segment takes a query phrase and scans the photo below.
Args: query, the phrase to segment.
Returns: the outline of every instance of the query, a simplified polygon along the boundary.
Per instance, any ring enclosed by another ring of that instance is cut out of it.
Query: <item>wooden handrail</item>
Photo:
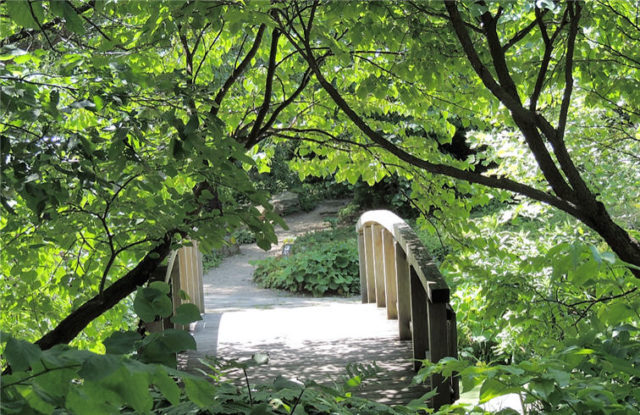
[[[457,357],[457,333],[455,312],[449,303],[450,297],[450,290],[430,255],[416,234],[406,222],[390,211],[384,210],[367,211],[361,216],[356,225],[359,253],[362,303],[376,303],[378,307],[386,307],[388,319],[398,319],[400,340],[412,340],[415,371],[420,368],[420,360],[424,360],[428,357],[434,363],[447,356]],[[457,377],[445,379],[439,374],[431,375],[431,387],[437,389],[438,393],[432,399],[432,406],[437,409],[458,399],[459,390]]]

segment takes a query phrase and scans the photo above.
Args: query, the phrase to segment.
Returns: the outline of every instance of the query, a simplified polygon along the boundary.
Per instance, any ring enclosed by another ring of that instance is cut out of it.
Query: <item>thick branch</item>
[[[317,80],[338,106],[359,129],[375,143],[401,160],[434,174],[440,174],[472,183],[482,184],[488,187],[512,191],[549,204],[558,208],[579,218],[580,213],[573,205],[550,194],[503,177],[485,176],[475,172],[462,170],[451,166],[428,162],[409,153],[385,139],[382,135],[372,129],[349,105],[331,83],[322,74],[314,57],[307,41],[304,46],[306,50],[304,54]]]
[[[574,201],[573,191],[565,181],[550,155],[537,129],[537,119],[536,114],[525,109],[521,104],[516,91],[509,91],[509,84],[513,82],[508,74],[499,75],[502,82],[506,83],[505,88],[496,82],[489,71],[481,61],[465,28],[464,23],[460,15],[455,2],[451,1],[445,1],[445,5],[450,16],[450,20],[466,55],[473,68],[484,84],[510,111],[514,120],[523,134],[525,139],[546,179],[553,190],[559,196],[570,201]],[[499,43],[493,37],[494,30],[489,27],[487,31],[487,36],[493,56],[499,61],[495,62],[496,70],[499,74],[506,70],[506,63],[502,64],[504,57]]]
[[[578,30],[578,26],[581,15],[581,6],[577,3],[575,3],[575,12],[571,13],[571,2],[568,6],[571,14],[571,23],[569,31],[569,35],[567,41],[567,47],[565,69],[565,88],[561,105],[557,131],[558,137],[563,137],[566,126],[568,113],[573,87],[573,62],[575,47],[575,43]]]
[[[270,117],[265,123],[263,127],[260,131],[257,138],[258,139],[268,131],[275,122],[279,114],[296,99],[305,88],[308,84],[311,77],[311,70],[307,69],[300,84],[297,89],[274,110]]]
[[[262,125],[270,106],[273,87],[273,83],[276,67],[276,59],[278,48],[278,41],[282,33],[277,29],[273,29],[271,43],[270,52],[267,71],[264,92],[264,98],[246,142],[246,147],[250,148],[254,145],[258,138],[259,132],[261,131]]]
[[[137,266],[105,290],[102,295],[98,294],[74,311],[49,332],[35,343],[42,349],[46,350],[58,344],[66,344],[72,340],[89,324],[95,319],[113,307],[147,281],[158,266],[170,252],[171,246],[171,235],[167,233],[161,243],[149,252]]]

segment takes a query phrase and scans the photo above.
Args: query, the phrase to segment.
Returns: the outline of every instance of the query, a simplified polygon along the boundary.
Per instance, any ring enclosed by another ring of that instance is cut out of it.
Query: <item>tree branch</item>
[[[106,289],[102,295],[98,294],[75,310],[55,327],[41,338],[35,342],[43,351],[59,344],[66,344],[72,340],[89,324],[95,319],[113,307],[137,288],[147,282],[151,275],[170,252],[173,232],[169,232],[162,237],[162,242],[153,249],[139,262],[137,266]]]
[[[266,26],[265,24],[261,24],[255,38],[252,46],[245,57],[237,67],[233,71],[217,94],[214,100],[214,104],[210,110],[210,114],[215,116],[219,111],[221,103],[231,87],[245,70],[246,69],[257,52],[259,48]]]
[[[582,214],[570,203],[545,192],[503,177],[486,176],[470,171],[463,170],[447,165],[432,163],[416,157],[388,141],[380,134],[372,129],[349,105],[335,88],[324,76],[321,72],[311,50],[308,40],[303,42],[305,51],[301,53],[307,60],[316,78],[335,103],[360,130],[375,143],[401,160],[413,165],[433,174],[440,174],[472,183],[482,184],[488,187],[506,190],[521,194],[536,200],[541,201],[556,207],[579,218]],[[301,47],[294,43],[297,48]]]
[[[274,28],[272,34],[271,44],[267,71],[264,90],[264,96],[263,101],[246,141],[246,147],[250,148],[257,142],[259,134],[261,130],[263,122],[269,109],[270,105],[273,88],[273,81],[276,68],[276,59],[278,48],[278,41],[281,35],[280,29]]]
[[[39,29],[23,29],[16,33],[5,38],[0,41],[0,47],[18,42],[27,38],[32,37],[41,32],[51,29],[55,26],[63,21],[63,18],[58,17],[40,26]],[[89,10],[94,8],[95,4],[95,0],[90,0],[89,2],[84,4],[76,9],[77,14],[81,14]]]

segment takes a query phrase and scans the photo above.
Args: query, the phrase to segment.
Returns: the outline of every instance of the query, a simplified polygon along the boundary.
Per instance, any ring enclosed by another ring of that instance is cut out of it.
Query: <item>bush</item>
[[[231,240],[235,243],[242,245],[247,244],[255,243],[256,239],[255,234],[246,228],[239,228],[234,231],[231,236]]]
[[[267,288],[283,289],[291,292],[310,293],[316,296],[320,296],[329,294],[350,295],[358,294],[360,286],[357,245],[354,232],[347,228],[337,228],[332,230],[316,232],[299,237],[293,244],[290,256],[269,258],[253,262],[257,267],[254,273],[254,279],[258,285]]]
[[[221,253],[214,249],[209,253],[203,255],[203,267],[204,273],[211,269],[218,267],[221,263],[224,257]]]

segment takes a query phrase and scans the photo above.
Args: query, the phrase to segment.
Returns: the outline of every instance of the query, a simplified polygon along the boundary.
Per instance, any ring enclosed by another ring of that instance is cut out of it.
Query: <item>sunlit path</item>
[[[268,255],[254,245],[244,245],[240,254],[224,260],[221,266],[207,273],[204,278],[205,305],[206,311],[203,321],[198,324],[194,333],[199,350],[189,354],[187,367],[190,371],[202,366],[198,359],[207,356],[240,360],[249,359],[254,353],[269,353],[269,364],[249,369],[249,380],[254,383],[272,382],[278,374],[295,379],[325,382],[342,382],[346,375],[345,367],[350,364],[376,364],[381,371],[355,391],[355,395],[368,397],[386,403],[405,403],[425,392],[425,387],[407,388],[413,376],[411,342],[398,340],[398,320],[387,320],[385,310],[373,304],[361,304],[360,298],[329,297],[319,298],[292,295],[287,293],[258,288],[251,280],[253,268],[248,262]],[[286,218],[290,228],[287,234],[292,235],[323,226],[321,210],[308,215],[299,214]]]

